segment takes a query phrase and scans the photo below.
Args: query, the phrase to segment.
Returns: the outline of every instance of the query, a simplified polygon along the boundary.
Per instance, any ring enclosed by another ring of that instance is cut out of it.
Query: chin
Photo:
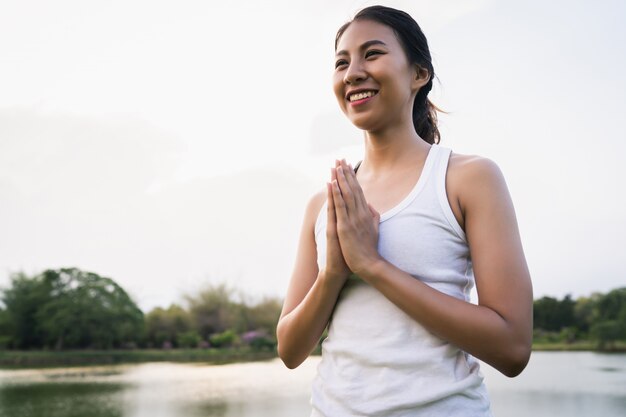
[[[379,130],[379,123],[375,123],[374,121],[369,118],[349,118],[350,122],[357,128],[364,131],[372,131]]]

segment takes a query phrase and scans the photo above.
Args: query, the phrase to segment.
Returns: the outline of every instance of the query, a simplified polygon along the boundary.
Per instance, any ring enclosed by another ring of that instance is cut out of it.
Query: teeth
[[[372,91],[366,91],[368,92],[364,92],[353,94],[349,96],[349,100],[352,102],[359,100],[360,100],[371,97],[376,93]]]

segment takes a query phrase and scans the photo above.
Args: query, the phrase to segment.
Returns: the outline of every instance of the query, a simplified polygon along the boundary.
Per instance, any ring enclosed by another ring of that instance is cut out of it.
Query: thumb
[[[378,223],[380,220],[380,215],[368,202],[368,207],[372,216],[373,220],[374,220]]]

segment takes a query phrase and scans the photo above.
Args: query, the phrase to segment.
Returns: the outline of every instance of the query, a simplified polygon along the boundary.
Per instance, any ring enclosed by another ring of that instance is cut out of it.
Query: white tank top
[[[328,337],[322,342],[322,356],[312,388],[312,417],[376,416],[385,417],[444,416],[482,417],[491,416],[489,400],[477,360],[453,345],[433,335],[391,302],[377,290],[353,274],[347,281],[339,296],[329,324]],[[451,150],[432,144],[419,179],[412,190],[398,205],[380,216],[378,251],[387,261],[437,290],[469,302],[469,292],[474,283],[470,254],[465,235],[455,218],[448,201],[444,183]],[[326,244],[326,203],[320,211],[314,228],[320,270],[325,266]]]

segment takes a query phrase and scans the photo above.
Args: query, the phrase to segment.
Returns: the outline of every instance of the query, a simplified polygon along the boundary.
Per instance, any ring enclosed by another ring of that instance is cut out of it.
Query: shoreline
[[[599,353],[626,353],[626,341],[615,342],[613,345],[603,349],[599,349],[596,342],[588,341],[579,341],[577,342],[568,343],[562,342],[534,342],[532,346],[532,351],[585,351]]]
[[[0,370],[37,369],[64,367],[99,366],[133,364],[153,362],[195,363],[222,364],[270,360],[278,357],[276,350],[255,350],[245,347],[243,348],[208,349],[172,349],[168,350],[156,349],[112,350],[79,350],[57,351],[36,350],[28,351],[0,350]],[[607,353],[626,353],[626,342],[617,343],[609,349],[599,350],[594,342],[577,342],[573,343],[534,343],[532,348],[533,352],[584,352]],[[316,351],[313,355],[320,354]]]
[[[249,348],[230,348],[228,349],[173,349],[169,350],[155,349],[113,350],[84,350],[50,351],[41,350],[25,351],[0,350],[0,370],[31,369],[49,368],[135,364],[153,362],[197,363],[220,364],[268,360],[277,357],[276,351],[266,350],[253,350]]]

